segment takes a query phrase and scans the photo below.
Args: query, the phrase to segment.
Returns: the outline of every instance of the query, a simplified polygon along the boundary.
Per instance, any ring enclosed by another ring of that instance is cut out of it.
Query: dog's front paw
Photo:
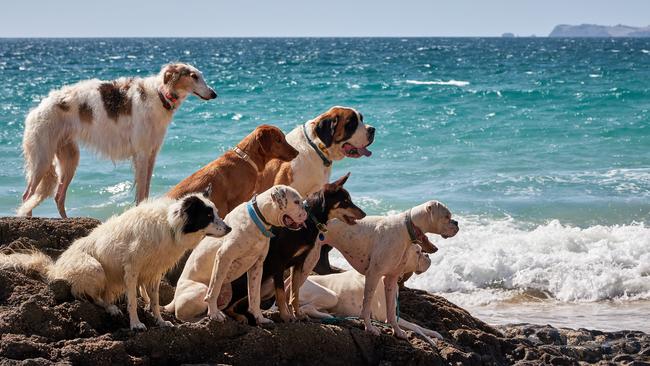
[[[280,313],[280,317],[284,323],[292,323],[297,321],[296,317],[292,314],[288,314]]]
[[[300,309],[298,309],[295,313],[295,318],[300,321],[309,320],[309,316],[303,311]]]
[[[137,322],[131,322],[130,329],[132,330],[139,331],[143,331],[147,329],[145,325],[141,322],[139,321],[135,321]]]
[[[122,313],[120,309],[115,305],[110,305],[106,307],[106,311],[112,316],[118,316],[122,315]]]
[[[367,325],[366,324],[365,330],[373,335],[378,336],[380,335],[380,331],[378,328],[371,324]]]
[[[394,330],[393,328],[394,336],[400,339],[404,339],[407,340],[408,338],[406,332],[399,328],[395,328]]]
[[[172,322],[164,320],[165,319],[159,318],[161,319],[157,319],[157,325],[161,327],[173,327],[174,325]]]
[[[208,317],[219,322],[224,322],[226,318],[225,314],[220,310],[216,310],[215,312],[208,312]]]
[[[427,335],[431,337],[434,337],[440,340],[443,340],[444,338],[441,334],[435,331],[431,330],[430,331],[425,333]]]
[[[274,322],[270,319],[266,318],[262,316],[255,318],[257,324],[259,325],[270,324]]]

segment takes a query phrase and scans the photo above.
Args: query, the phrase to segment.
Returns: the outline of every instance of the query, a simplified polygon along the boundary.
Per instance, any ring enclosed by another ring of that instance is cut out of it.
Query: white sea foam
[[[498,220],[475,217],[459,217],[461,231],[456,237],[444,240],[439,237],[429,236],[440,250],[431,256],[432,265],[428,271],[409,280],[409,286],[439,293],[461,305],[480,305],[505,301],[524,301],[534,299],[547,298],[561,302],[590,302],[613,299],[621,301],[650,300],[650,229],[642,223],[633,223],[628,225],[596,226],[581,228],[562,224],[556,220],[537,226],[520,222],[510,218]],[[337,252],[332,261],[335,265],[350,268]]]
[[[461,81],[455,80],[451,79],[453,80],[443,81],[424,81],[410,80],[406,80],[407,85],[408,84],[419,85],[435,85],[456,86],[461,87],[469,85],[471,83],[468,81]]]

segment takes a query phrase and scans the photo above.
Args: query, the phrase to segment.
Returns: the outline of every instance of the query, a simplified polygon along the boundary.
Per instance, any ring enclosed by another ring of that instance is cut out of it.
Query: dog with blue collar
[[[250,300],[248,310],[259,324],[269,323],[271,320],[264,318],[260,309],[260,293],[263,264],[269,248],[272,227],[284,227],[295,229],[302,227],[308,216],[303,205],[303,199],[295,189],[284,185],[276,185],[238,206],[223,219],[233,229],[228,236],[232,240],[203,240],[192,253],[186,263],[177,285],[173,301],[164,308],[168,311],[174,312],[177,318],[187,321],[195,320],[207,312],[208,317],[221,322],[225,320],[225,315],[220,309],[229,302],[231,294],[230,283],[246,273],[248,277],[248,292]]]

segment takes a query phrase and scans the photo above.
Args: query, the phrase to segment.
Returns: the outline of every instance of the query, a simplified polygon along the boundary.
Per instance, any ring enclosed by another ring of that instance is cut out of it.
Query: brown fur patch
[[[70,107],[70,106],[66,100],[60,99],[56,104],[57,107],[66,112],[69,111]]]
[[[193,83],[193,80],[187,80],[186,77],[189,77],[191,73],[190,69],[181,64],[173,64],[168,66],[164,75],[164,79],[163,81],[167,86],[169,90],[180,89],[184,89]]]
[[[137,91],[138,91],[140,98],[144,102],[147,98],[146,90],[143,82],[142,81],[138,83]]]
[[[79,105],[79,117],[82,122],[87,123],[92,123],[93,119],[93,111],[91,107],[85,102],[84,102]]]
[[[120,81],[106,82],[101,84],[98,89],[108,116],[110,118],[117,121],[120,115],[130,115],[132,110],[132,100],[127,94],[132,82],[132,78],[125,81]]]

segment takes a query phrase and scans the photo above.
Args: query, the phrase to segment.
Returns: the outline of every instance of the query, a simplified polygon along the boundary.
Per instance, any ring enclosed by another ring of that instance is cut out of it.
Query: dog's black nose
[[[231,232],[232,230],[232,228],[228,226],[226,226],[226,230],[225,228],[226,234],[227,234]]]
[[[375,128],[371,126],[367,128],[368,138],[368,139],[371,144],[374,140],[375,132]]]
[[[211,90],[210,97],[210,99],[214,99],[217,98],[217,93],[213,90]]]
[[[450,221],[454,226],[458,227],[458,222],[455,220],[450,220]]]

